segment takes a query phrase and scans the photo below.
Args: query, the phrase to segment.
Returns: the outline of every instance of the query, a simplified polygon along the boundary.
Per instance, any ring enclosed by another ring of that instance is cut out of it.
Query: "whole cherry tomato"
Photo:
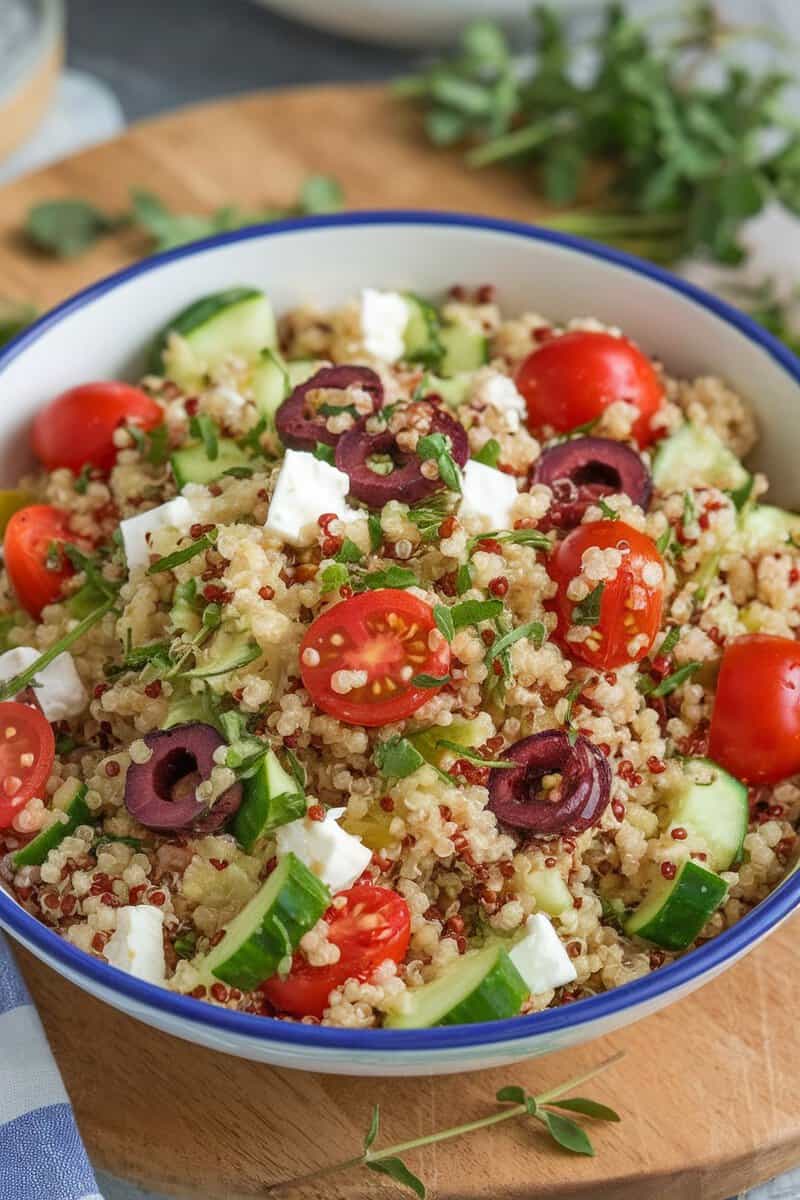
[[[79,539],[69,530],[67,513],[48,505],[30,505],[19,510],[9,519],[3,542],[5,565],[13,587],[22,606],[32,615],[38,618],[46,605],[56,602],[61,596],[64,582],[74,573],[74,567],[64,553],[63,542],[76,543]]]
[[[33,428],[33,450],[47,470],[65,467],[78,474],[86,464],[108,473],[114,465],[118,451],[113,440],[114,431],[121,426],[135,426],[146,433],[163,423],[164,417],[163,409],[142,390],[124,383],[110,381],[84,384],[62,393],[37,414]]]

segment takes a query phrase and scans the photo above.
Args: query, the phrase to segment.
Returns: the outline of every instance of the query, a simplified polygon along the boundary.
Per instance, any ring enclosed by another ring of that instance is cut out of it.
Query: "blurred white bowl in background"
[[[527,21],[532,5],[531,0],[256,0],[263,6],[287,16],[329,31],[368,41],[410,46],[435,46],[451,43],[469,22],[479,18],[490,18],[510,27],[522,25]],[[597,6],[597,0],[560,0],[559,10],[563,13]]]

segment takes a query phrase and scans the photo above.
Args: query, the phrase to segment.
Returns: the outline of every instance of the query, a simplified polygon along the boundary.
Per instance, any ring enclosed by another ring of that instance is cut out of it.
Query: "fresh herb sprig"
[[[395,85],[395,94],[423,105],[426,134],[436,146],[464,145],[472,168],[502,162],[533,171],[548,201],[561,207],[592,191],[597,202],[552,221],[557,227],[608,242],[657,261],[670,262],[691,253],[705,254],[725,264],[739,263],[746,253],[739,239],[742,226],[772,200],[800,212],[800,125],[781,105],[792,74],[731,59],[735,43],[776,41],[769,31],[734,27],[721,21],[711,3],[698,2],[689,10],[668,10],[661,20],[649,15],[647,27],[619,4],[608,5],[600,30],[582,45],[553,5],[534,9],[531,32],[532,68],[518,69],[500,27],[487,20],[468,27],[457,55]],[[592,71],[575,71],[577,61],[585,65],[591,53]]]
[[[327,176],[313,175],[306,180],[294,205],[248,212],[234,205],[226,205],[209,214],[175,213],[155,194],[139,188],[131,189],[131,210],[118,214],[104,213],[87,200],[72,197],[45,201],[33,206],[27,214],[24,231],[28,243],[41,252],[60,258],[75,257],[89,250],[101,239],[122,229],[131,228],[146,236],[147,252],[163,251],[219,233],[294,216],[302,216],[335,211],[342,207],[343,195],[337,180]]]
[[[27,668],[15,676],[3,682],[0,686],[0,700],[11,699],[29,686],[33,685],[37,675],[41,671],[63,652],[69,649],[104,617],[113,607],[117,598],[115,594],[107,597],[103,602],[72,629],[55,642]]]
[[[571,1153],[594,1156],[594,1147],[585,1129],[565,1113],[574,1113],[597,1121],[616,1123],[621,1120],[618,1113],[606,1105],[581,1096],[567,1096],[570,1091],[594,1078],[620,1061],[623,1053],[618,1053],[593,1069],[549,1090],[533,1095],[516,1085],[503,1087],[496,1094],[496,1102],[507,1106],[484,1117],[379,1149],[374,1148],[380,1129],[380,1110],[378,1104],[374,1106],[361,1153],[298,1177],[265,1188],[266,1195],[274,1195],[333,1174],[358,1168],[365,1168],[388,1177],[424,1200],[427,1194],[425,1184],[407,1165],[401,1156],[426,1146],[465,1136],[510,1120],[531,1118],[539,1123],[546,1134],[557,1146]]]

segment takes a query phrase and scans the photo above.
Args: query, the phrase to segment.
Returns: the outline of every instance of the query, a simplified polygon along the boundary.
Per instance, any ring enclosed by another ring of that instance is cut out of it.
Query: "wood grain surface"
[[[402,1140],[492,1111],[495,1090],[511,1082],[539,1092],[623,1048],[627,1057],[589,1090],[622,1112],[622,1126],[595,1126],[596,1159],[567,1156],[544,1142],[532,1124],[517,1122],[409,1155],[409,1163],[426,1180],[432,1200],[561,1200],[723,1200],[800,1162],[800,1041],[796,984],[800,970],[800,919],[792,920],[728,974],[670,1009],[600,1042],[506,1069],[455,1077],[385,1081],[305,1075],[253,1065],[172,1039],[104,1007],[25,954],[19,956],[73,1099],[92,1156],[100,1167],[171,1193],[231,1199],[358,1152],[373,1102],[381,1102],[386,1139]],[[185,111],[136,128],[122,138],[22,180],[0,193],[0,293],[49,304],[134,258],[143,248],[132,231],[105,240],[82,259],[59,263],[35,257],[21,245],[17,229],[30,203],[67,194],[91,197],[100,206],[123,210],[130,186],[146,186],[186,210],[203,210],[232,201],[246,208],[291,201],[308,172],[331,172],[342,178],[349,207],[414,206],[532,218],[540,210],[526,180],[500,172],[468,173],[453,156],[429,150],[416,134],[415,119],[376,88],[322,88],[245,98]],[[288,1188],[275,1195],[332,1200],[377,1200],[402,1193],[373,1174],[355,1171],[303,1189]]]

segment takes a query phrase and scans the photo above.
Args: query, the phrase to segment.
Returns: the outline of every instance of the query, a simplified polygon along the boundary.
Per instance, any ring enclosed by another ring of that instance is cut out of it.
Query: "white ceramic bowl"
[[[152,334],[175,312],[204,293],[242,283],[258,284],[269,292],[278,312],[309,301],[334,306],[367,285],[436,294],[455,282],[473,286],[492,282],[507,313],[533,309],[558,319],[588,314],[623,328],[678,375],[722,374],[753,404],[764,432],[755,461],[775,482],[770,496],[782,504],[800,506],[800,428],[796,416],[800,393],[800,363],[784,347],[739,312],[665,272],[590,243],[519,224],[455,215],[401,212],[356,214],[287,222],[230,234],[146,260],[88,289],[41,319],[0,354],[0,484],[13,484],[29,459],[27,431],[34,412],[57,392],[93,377],[136,377]],[[26,913],[10,896],[0,890],[0,925],[60,974],[115,1007],[154,1026],[194,1042],[257,1061],[323,1072],[387,1075],[457,1072],[512,1062],[600,1036],[666,1006],[723,971],[786,918],[800,903],[800,873],[794,874],[736,926],[675,963],[607,993],[534,1015],[488,1024],[414,1031],[352,1030],[311,1027],[229,1012],[139,981],[77,950]]]

